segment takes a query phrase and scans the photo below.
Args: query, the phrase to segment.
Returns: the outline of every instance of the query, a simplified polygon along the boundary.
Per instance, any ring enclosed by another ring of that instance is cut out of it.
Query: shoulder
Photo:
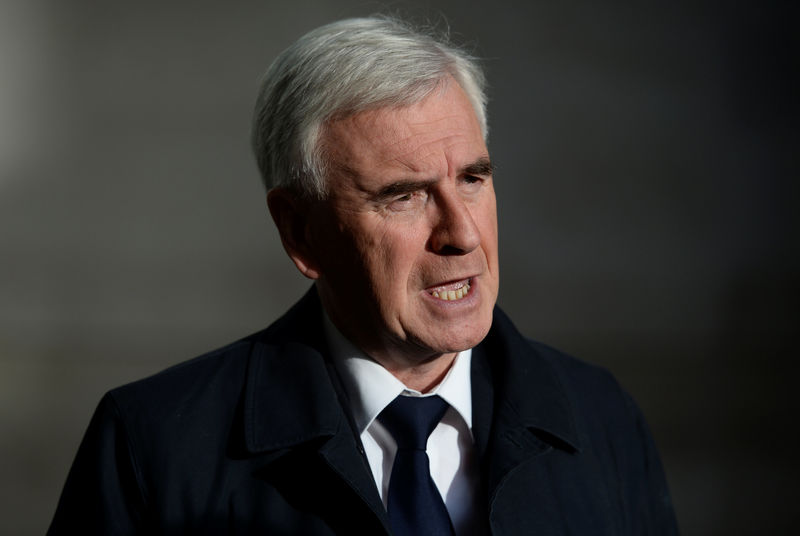
[[[562,379],[579,383],[588,382],[595,386],[601,385],[610,389],[618,389],[618,384],[610,371],[603,367],[588,362],[573,356],[542,342],[526,337],[525,341],[535,355],[544,360],[557,371]]]
[[[611,372],[602,367],[582,360],[546,344],[522,335],[504,312],[496,307],[492,329],[487,339],[488,345],[495,359],[500,358],[509,382],[521,389],[533,386],[537,389],[553,389],[564,392],[574,403],[585,403],[589,405],[601,403],[601,407],[613,402],[622,403],[627,396]]]
[[[139,405],[158,406],[164,404],[179,404],[190,401],[194,404],[206,397],[217,398],[241,389],[253,356],[278,353],[277,349],[283,347],[295,348],[304,345],[318,346],[315,335],[322,330],[314,324],[320,320],[318,299],[313,289],[273,323],[264,329],[224,346],[173,366],[149,377],[122,386],[107,393],[120,405]]]
[[[317,343],[319,328],[313,323],[320,321],[318,301],[314,292],[309,292],[283,315],[265,329],[209,352],[175,365],[149,377],[116,388],[108,392],[101,403],[105,415],[111,418],[126,429],[131,438],[141,437],[143,441],[154,445],[199,440],[198,434],[209,436],[218,435],[221,442],[225,433],[241,417],[246,398],[254,393],[281,384],[284,388],[291,371],[300,376],[311,367],[303,358]],[[295,381],[308,381],[309,373],[305,375]]]
[[[643,468],[651,464],[660,467],[657,452],[645,418],[634,400],[609,370],[577,358],[537,341],[524,339],[531,351],[527,355],[527,359],[539,360],[547,364],[544,368],[553,371],[551,379],[553,388],[561,392],[568,406],[581,450],[599,460],[604,460],[605,469],[615,468],[620,481],[643,478],[646,472]]]
[[[196,402],[214,394],[221,395],[230,390],[245,374],[249,354],[259,334],[255,334],[189,360],[179,363],[153,375],[121,386],[111,390],[107,395],[122,412],[135,408],[142,408],[149,411],[161,408],[179,406],[190,401]]]
[[[493,360],[500,360],[494,367],[507,396],[511,396],[532,415],[557,406],[562,413],[564,420],[572,420],[572,427],[585,442],[603,441],[610,435],[621,434],[614,442],[618,444],[626,439],[635,439],[642,418],[638,409],[630,396],[620,385],[611,372],[600,366],[586,362],[548,345],[523,336],[501,310],[496,308],[494,322],[488,343]]]
[[[96,435],[103,437],[115,436],[115,456],[129,457],[137,472],[142,475],[156,475],[165,464],[177,467],[192,463],[207,464],[214,460],[197,459],[205,452],[217,452],[226,448],[246,383],[249,355],[257,337],[251,336],[171,367],[149,377],[110,390],[100,402],[93,418],[95,432],[87,434],[85,441],[96,443],[104,442],[92,438]]]
[[[496,308],[493,326],[485,348],[485,358],[492,362],[492,379],[495,387],[500,389],[502,404],[498,404],[499,410],[511,407],[516,419],[540,439],[551,444],[554,455],[548,458],[554,472],[570,484],[566,501],[585,483],[585,488],[599,490],[600,496],[608,498],[606,506],[617,512],[618,534],[677,534],[677,528],[669,494],[657,450],[644,418],[633,400],[608,370],[581,360],[541,343],[522,336],[503,312]],[[577,479],[570,479],[567,475],[577,475]]]
[[[583,360],[561,351],[541,342],[530,339],[525,340],[532,350],[532,354],[545,361],[554,372],[558,380],[567,393],[570,399],[581,409],[588,411],[594,416],[605,413],[629,412],[631,399],[611,371],[603,367]]]

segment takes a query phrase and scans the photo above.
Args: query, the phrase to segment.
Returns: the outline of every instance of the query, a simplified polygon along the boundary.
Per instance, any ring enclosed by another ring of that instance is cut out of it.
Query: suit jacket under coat
[[[314,289],[268,329],[218,350],[107,393],[98,406],[68,476],[49,534],[389,534],[388,520],[350,416],[346,396],[327,356],[319,301]],[[608,372],[521,337],[508,318],[496,307],[491,333],[472,353],[473,434],[481,462],[486,531],[493,534],[574,535],[619,535],[678,534],[659,457],[640,412]]]

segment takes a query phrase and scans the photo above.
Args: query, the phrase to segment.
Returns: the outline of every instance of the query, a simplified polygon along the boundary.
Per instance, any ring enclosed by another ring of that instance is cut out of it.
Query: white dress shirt
[[[395,439],[376,418],[388,404],[401,394],[409,396],[441,396],[450,406],[428,439],[427,448],[432,479],[439,490],[458,536],[477,534],[476,497],[479,475],[478,462],[472,435],[472,409],[470,371],[471,349],[458,354],[444,379],[428,393],[423,394],[407,387],[383,367],[363,353],[341,334],[325,314],[325,332],[336,367],[348,396],[353,416],[374,478],[383,503],[387,505],[390,476],[397,448]]]

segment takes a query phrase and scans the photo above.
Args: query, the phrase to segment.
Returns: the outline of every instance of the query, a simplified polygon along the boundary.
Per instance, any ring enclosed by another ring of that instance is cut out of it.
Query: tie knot
[[[400,395],[379,414],[378,419],[389,431],[397,443],[399,449],[412,449],[425,450],[428,438],[437,425],[448,408],[448,404],[438,396],[418,397],[404,396]]]

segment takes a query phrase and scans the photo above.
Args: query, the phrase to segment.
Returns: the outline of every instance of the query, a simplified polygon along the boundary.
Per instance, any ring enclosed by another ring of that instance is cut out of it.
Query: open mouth
[[[466,279],[427,289],[428,293],[433,297],[445,301],[454,301],[462,299],[469,295],[471,286],[472,278]]]

